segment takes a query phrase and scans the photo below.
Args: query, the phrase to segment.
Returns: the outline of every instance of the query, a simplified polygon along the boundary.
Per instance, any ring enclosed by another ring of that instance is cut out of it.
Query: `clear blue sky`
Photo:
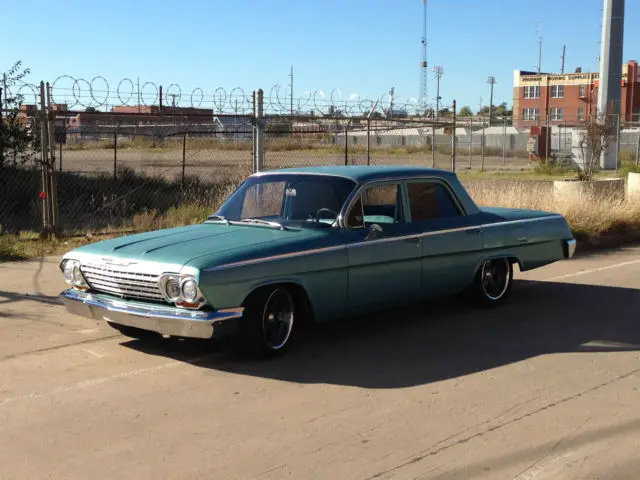
[[[287,84],[290,65],[294,65],[294,93],[320,89],[327,93],[338,87],[345,98],[354,92],[364,98],[377,98],[394,86],[398,101],[418,98],[423,0],[185,0],[180,2],[137,0],[86,1],[70,0],[58,4],[42,0],[21,0],[3,3],[3,45],[0,51],[0,69],[5,70],[18,58],[32,70],[30,82],[51,81],[63,74],[89,79],[99,75],[108,79],[113,89],[123,77],[165,85],[176,83],[187,93],[200,86],[209,95],[219,86],[229,91],[238,85],[249,92],[260,87],[268,91],[274,83]],[[428,0],[428,58],[430,67],[439,63],[446,69],[440,87],[444,105],[456,99],[459,106],[468,105],[477,110],[481,96],[485,105],[489,99],[488,75],[498,78],[493,101],[512,103],[513,69],[536,69],[538,54],[536,21],[543,39],[542,70],[560,71],[562,45],[566,45],[566,72],[581,66],[583,71],[598,70],[602,0]],[[624,60],[640,59],[640,32],[632,27],[640,18],[640,0],[626,0]],[[435,96],[435,79],[430,71],[428,89],[430,98]]]

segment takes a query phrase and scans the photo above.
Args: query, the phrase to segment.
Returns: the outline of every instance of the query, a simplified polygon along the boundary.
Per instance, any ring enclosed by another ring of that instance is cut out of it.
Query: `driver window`
[[[368,188],[363,191],[359,198],[350,211],[347,224],[349,228],[361,228],[366,227],[374,223],[379,224],[384,227],[385,224],[392,224],[399,223],[404,221],[401,187],[399,184],[388,184]]]

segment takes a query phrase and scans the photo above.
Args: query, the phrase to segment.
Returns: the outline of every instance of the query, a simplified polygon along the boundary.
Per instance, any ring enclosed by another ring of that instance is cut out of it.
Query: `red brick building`
[[[513,106],[514,124],[518,129],[538,125],[574,125],[585,121],[594,113],[597,106],[599,72],[584,73],[579,72],[568,74],[550,74],[516,70],[514,74],[514,101]],[[640,74],[637,61],[630,61],[623,65],[621,106],[622,122],[640,121]]]

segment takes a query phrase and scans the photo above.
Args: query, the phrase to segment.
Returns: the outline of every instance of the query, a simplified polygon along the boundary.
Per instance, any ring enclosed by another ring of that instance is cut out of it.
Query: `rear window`
[[[461,214],[454,200],[449,192],[442,184],[434,182],[414,182],[408,184],[407,188],[412,221],[417,222],[443,218],[459,217]]]

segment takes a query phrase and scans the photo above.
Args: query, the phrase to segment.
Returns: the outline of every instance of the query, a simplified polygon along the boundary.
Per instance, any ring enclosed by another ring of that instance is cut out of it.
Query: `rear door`
[[[432,296],[455,293],[472,282],[483,248],[483,233],[478,215],[467,215],[462,206],[447,183],[438,179],[419,179],[407,181],[407,203],[409,207],[409,221],[412,232],[422,233],[421,259],[422,265],[422,281],[423,295]]]

